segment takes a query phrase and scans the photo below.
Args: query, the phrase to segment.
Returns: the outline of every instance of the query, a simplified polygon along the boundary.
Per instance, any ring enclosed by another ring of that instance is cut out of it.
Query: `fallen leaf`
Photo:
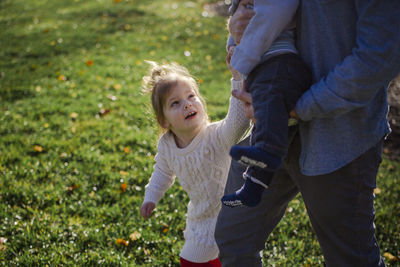
[[[130,239],[131,241],[135,241],[139,239],[141,236],[142,235],[138,232],[136,231],[130,235]]]
[[[127,184],[126,183],[122,183],[120,186],[121,190],[124,192],[126,192],[127,186]]]
[[[38,153],[43,152],[43,148],[41,146],[37,145],[34,146],[34,151],[36,152],[40,152]]]
[[[99,111],[99,115],[103,117],[112,111],[109,109],[102,109]]]
[[[124,150],[125,153],[128,154],[130,153],[130,147],[125,147]]]
[[[398,259],[398,258],[391,254],[392,253],[386,252],[383,254],[384,257],[390,261],[397,261]]]
[[[79,185],[77,184],[73,184],[73,185],[68,187],[67,190],[69,191],[73,191],[78,188],[79,188]]]
[[[377,195],[381,193],[381,189],[379,188],[375,188],[374,190],[374,194]]]
[[[59,75],[58,78],[59,81],[66,81],[67,80],[66,76],[62,75]]]
[[[89,60],[85,62],[86,65],[90,67],[93,66],[93,61],[91,60]]]
[[[163,227],[162,232],[165,233],[169,230],[169,226],[166,224],[162,224]]]
[[[126,247],[129,245],[129,242],[121,238],[118,238],[115,243],[118,245],[122,245]]]

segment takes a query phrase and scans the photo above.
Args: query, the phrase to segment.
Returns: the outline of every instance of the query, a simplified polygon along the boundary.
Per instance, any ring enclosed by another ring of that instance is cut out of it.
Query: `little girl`
[[[184,232],[185,243],[180,254],[180,260],[181,266],[221,266],[218,257],[218,250],[214,237],[214,229],[221,204],[220,200],[223,195],[231,160],[229,154],[230,147],[238,142],[245,132],[249,125],[249,121],[245,115],[240,101],[231,97],[229,110],[226,118],[217,122],[209,123],[205,103],[199,92],[197,84],[186,68],[173,63],[160,65],[153,62],[149,62],[152,66],[149,76],[144,77],[144,89],[151,94],[152,105],[159,125],[167,131],[159,138],[154,171],[146,188],[144,200],[140,210],[142,216],[148,219],[166,190],[173,184],[176,174],[182,187],[187,193],[190,199],[187,210],[186,228]],[[232,89],[241,90],[243,82],[237,72],[231,69],[229,63],[231,54],[227,56],[228,67],[232,73],[233,78],[231,81]]]

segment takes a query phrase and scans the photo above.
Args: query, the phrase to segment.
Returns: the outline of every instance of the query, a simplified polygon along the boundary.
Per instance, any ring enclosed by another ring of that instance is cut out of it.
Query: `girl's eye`
[[[192,98],[196,96],[194,94],[190,94],[189,97],[190,98]]]
[[[171,107],[178,105],[180,103],[177,101],[175,101],[171,103]]]

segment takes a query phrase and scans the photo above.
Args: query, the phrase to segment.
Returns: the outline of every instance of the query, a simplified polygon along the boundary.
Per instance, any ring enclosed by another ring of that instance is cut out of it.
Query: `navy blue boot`
[[[244,184],[239,190],[232,194],[224,196],[221,200],[223,204],[229,207],[239,207],[244,206],[253,207],[258,205],[261,200],[262,194],[266,187],[266,184],[262,185],[260,181],[248,175]],[[271,171],[271,177],[273,174]]]

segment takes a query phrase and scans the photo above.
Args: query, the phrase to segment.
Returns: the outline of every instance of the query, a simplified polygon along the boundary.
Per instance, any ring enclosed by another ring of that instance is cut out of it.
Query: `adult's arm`
[[[272,43],[287,26],[292,22],[298,6],[298,0],[254,0],[254,6],[255,14],[250,21],[239,44],[236,47],[231,63],[236,70],[243,74],[248,74],[260,61],[263,54],[268,50]],[[240,5],[236,12],[238,12],[240,8],[246,8]]]
[[[400,71],[400,16],[397,14],[400,9],[400,1],[384,0],[355,0],[355,4],[359,17],[357,21],[356,45],[349,56],[348,56],[323,78],[311,87],[299,100],[296,105],[295,110],[301,119],[305,121],[311,120],[317,118],[323,118],[339,116],[355,109],[368,105],[369,101],[397,75]]]

